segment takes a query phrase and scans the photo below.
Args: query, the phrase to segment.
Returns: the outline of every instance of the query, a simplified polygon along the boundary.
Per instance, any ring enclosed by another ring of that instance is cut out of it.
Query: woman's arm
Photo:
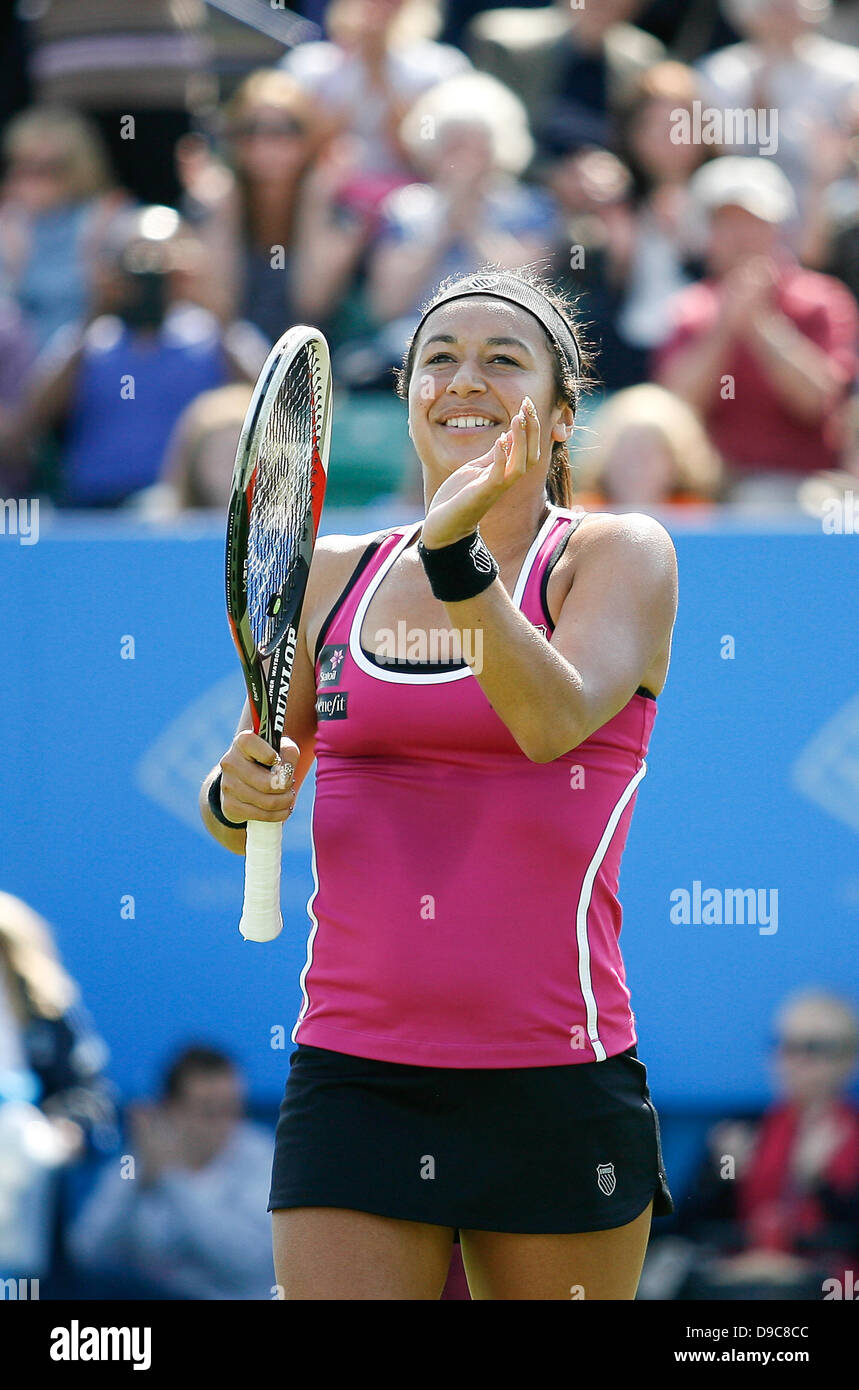
[[[293,669],[283,736],[280,747],[280,761],[292,763],[295,772],[286,790],[276,791],[271,788],[269,768],[278,760],[270,745],[254,733],[249,701],[245,702],[231,747],[204,780],[199,797],[200,812],[206,829],[221,844],[235,854],[245,855],[246,831],[225,826],[213,814],[208,799],[210,784],[221,773],[221,808],[228,820],[286,821],[293,810],[299,788],[313,761],[316,724],[314,674],[307,651],[303,618]]]
[[[435,270],[458,234],[448,221],[443,221],[425,241],[396,241],[383,239],[371,255],[368,278],[368,298],[371,311],[378,322],[387,323],[408,312],[424,291],[427,284],[433,279]]]
[[[218,822],[208,803],[209,787],[218,774],[222,773],[221,798],[223,812],[229,820],[285,821],[290,816],[302,783],[314,761],[316,725],[315,648],[318,633],[335,600],[342,591],[371,537],[367,536],[330,536],[318,539],[314,552],[300,624],[281,747],[281,760],[293,764],[294,775],[286,791],[271,790],[269,769],[276,760],[272,747],[253,733],[250,707],[246,700],[231,748],[205,778],[200,791],[199,806],[204,825],[214,839],[235,854],[245,855],[246,830],[232,829]]]
[[[847,375],[825,351],[803,333],[787,315],[775,311],[769,314],[760,314],[753,321],[749,343],[783,408],[797,419],[812,426],[823,422],[826,415],[836,407],[840,397],[846,394],[849,382]]]
[[[548,762],[573,749],[625,707],[661,651],[669,647],[677,604],[677,573],[674,547],[666,530],[651,517],[635,514],[602,518],[582,531],[574,581],[561,610],[549,644],[515,605],[498,579],[475,598],[446,605],[452,626],[482,631],[481,660],[474,673],[489,701],[528,758],[536,762]]]
[[[299,194],[290,266],[290,292],[297,318],[315,323],[331,314],[347,291],[367,241],[367,226],[355,215],[337,220],[337,189],[345,179],[348,166],[341,146],[323,154],[307,176]]]
[[[666,530],[655,519],[639,514],[601,517],[582,532],[573,584],[562,606],[551,643],[547,643],[515,605],[497,576],[480,595],[445,605],[453,627],[482,632],[480,659],[471,663],[482,690],[527,757],[536,762],[548,762],[575,748],[625,706],[661,654],[668,655],[677,603],[677,574],[674,547]],[[434,494],[423,527],[423,544],[433,551],[470,535],[491,506],[540,462],[540,425],[532,403],[526,399],[510,426],[487,454],[453,472]]]

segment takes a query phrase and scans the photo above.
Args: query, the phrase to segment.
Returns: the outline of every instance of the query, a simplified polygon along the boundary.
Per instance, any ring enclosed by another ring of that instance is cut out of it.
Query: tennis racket
[[[244,422],[236,454],[226,537],[226,588],[228,619],[244,673],[255,731],[279,753],[301,612],[326,486],[331,427],[331,378],[328,345],[316,328],[297,325],[279,339],[262,368]],[[243,910],[239,930],[245,939],[268,942],[281,931],[280,881],[283,822],[247,822]]]

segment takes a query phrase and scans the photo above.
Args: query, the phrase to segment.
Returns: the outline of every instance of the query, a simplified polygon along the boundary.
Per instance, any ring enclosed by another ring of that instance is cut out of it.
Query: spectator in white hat
[[[859,318],[852,295],[836,279],[801,268],[785,244],[783,229],[795,214],[795,198],[787,178],[769,158],[724,156],[700,168],[689,184],[695,205],[705,224],[707,277],[680,292],[674,303],[674,330],[654,358],[655,378],[698,410],[727,466],[729,483],[737,496],[749,479],[764,475],[792,495],[803,476],[835,466],[841,444],[840,429],[849,389],[855,376]]]
[[[778,122],[764,121],[757,132],[765,146],[749,142],[745,131],[742,144],[723,143],[725,153],[771,155],[789,177],[803,212],[810,179],[814,169],[819,129],[838,125],[850,96],[859,86],[859,49],[823,36],[817,28],[829,13],[830,0],[721,0],[728,21],[744,35],[745,41],[719,50],[698,62],[704,105],[724,110],[750,110],[768,114]],[[738,136],[742,127],[738,122],[733,133]]]

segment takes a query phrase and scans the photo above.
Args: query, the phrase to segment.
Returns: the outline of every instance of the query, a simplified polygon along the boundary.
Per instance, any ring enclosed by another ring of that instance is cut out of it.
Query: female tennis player
[[[673,1209],[618,942],[620,862],[669,659],[677,586],[674,548],[663,526],[643,515],[589,514],[573,507],[567,448],[583,369],[573,314],[535,274],[490,271],[442,285],[413,335],[399,383],[424,479],[426,517],[379,534],[320,539],[311,568],[280,756],[295,771],[287,792],[273,787],[274,751],[252,732],[246,706],[233,745],[203,785],[201,803],[208,828],[227,848],[242,853],[246,819],[284,821],[315,755],[317,761],[313,829],[314,892],[301,1007],[277,1131],[271,1190],[276,1277],[286,1299],[439,1299],[457,1230],[472,1297],[479,1299],[633,1299],[653,1215]]]

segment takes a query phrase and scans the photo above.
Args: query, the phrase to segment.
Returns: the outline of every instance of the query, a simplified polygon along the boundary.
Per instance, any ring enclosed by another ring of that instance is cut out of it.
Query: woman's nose
[[[485,389],[485,384],[477,364],[462,362],[452,378],[449,389],[458,392],[481,390]]]

